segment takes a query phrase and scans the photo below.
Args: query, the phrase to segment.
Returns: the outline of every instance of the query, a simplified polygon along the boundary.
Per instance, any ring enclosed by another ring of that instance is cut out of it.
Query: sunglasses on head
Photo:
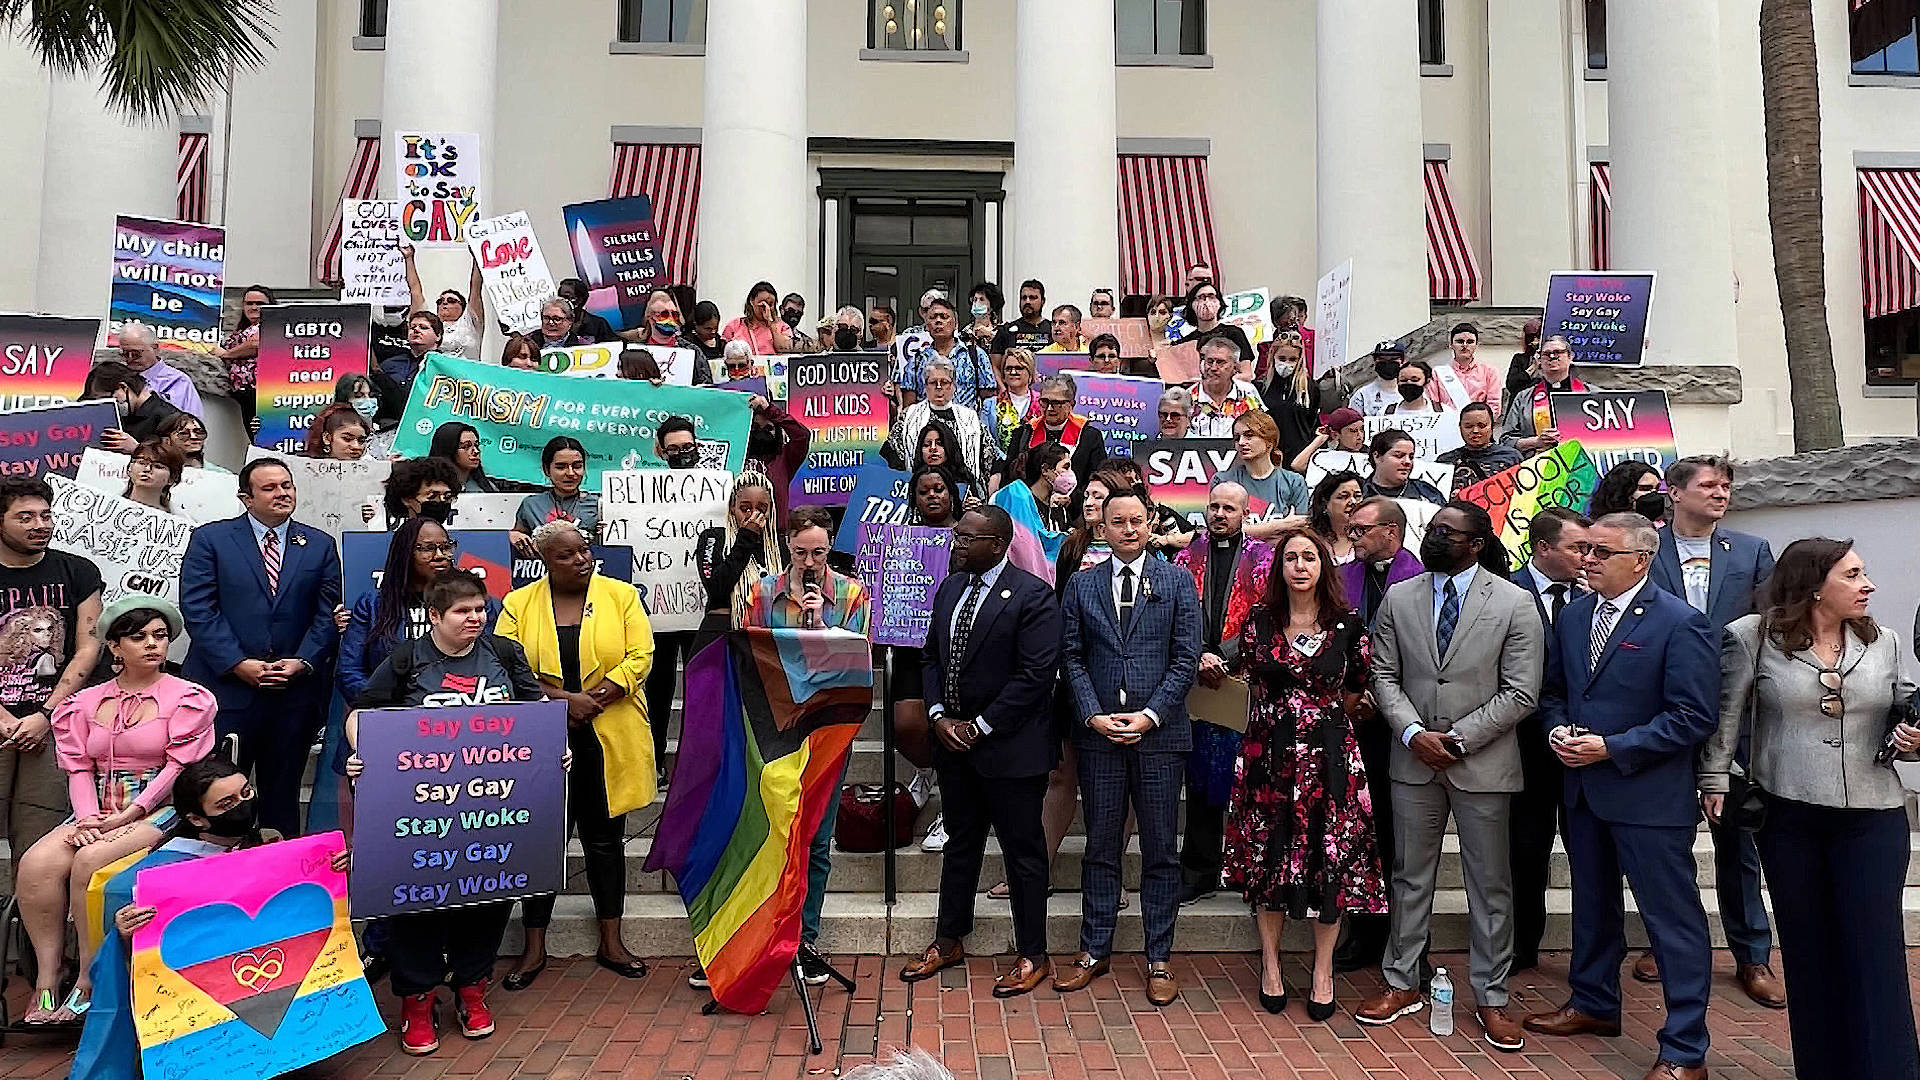
[[[1843,677],[1837,669],[1824,667],[1819,670],[1819,680],[1824,692],[1818,703],[1819,710],[1826,717],[1836,719],[1841,718],[1845,711],[1845,704],[1841,691],[1843,684]]]

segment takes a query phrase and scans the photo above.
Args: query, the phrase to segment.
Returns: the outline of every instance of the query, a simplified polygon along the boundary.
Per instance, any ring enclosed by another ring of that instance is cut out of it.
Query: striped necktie
[[[281,556],[277,531],[269,529],[262,542],[262,554],[269,593],[274,595],[277,591],[281,568]]]
[[[1591,632],[1589,663],[1589,673],[1595,671],[1615,626],[1615,620],[1620,608],[1610,601],[1602,601],[1597,608]]]

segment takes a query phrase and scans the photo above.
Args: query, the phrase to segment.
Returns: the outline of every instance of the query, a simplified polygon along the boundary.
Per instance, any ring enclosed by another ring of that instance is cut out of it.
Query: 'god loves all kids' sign
[[[351,900],[356,918],[439,909],[559,892],[564,879],[566,706],[560,702],[366,710],[360,714],[357,750],[366,770],[356,783]],[[473,687],[455,693],[470,697]]]

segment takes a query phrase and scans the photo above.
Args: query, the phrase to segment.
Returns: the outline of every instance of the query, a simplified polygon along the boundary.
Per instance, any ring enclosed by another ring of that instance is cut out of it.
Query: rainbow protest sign
[[[218,344],[224,267],[224,230],[221,226],[120,215],[115,220],[108,345],[117,346],[119,329],[129,321],[140,321],[153,328],[160,345],[205,353]]]
[[[1531,556],[1527,530],[1532,517],[1543,508],[1555,505],[1583,512],[1597,486],[1600,474],[1581,442],[1571,439],[1456,493],[1453,497],[1485,508],[1492,519],[1496,531],[1510,555],[1510,566],[1517,570]]]
[[[1634,391],[1591,391],[1580,393],[1556,393],[1549,395],[1552,425],[1565,439],[1577,441],[1586,449],[1600,475],[1626,460],[1644,461],[1663,473],[1678,457],[1666,392],[1659,390]]]
[[[349,920],[346,876],[330,867],[331,854],[346,847],[342,834],[335,832],[141,870],[135,883],[134,903],[158,909],[154,919],[134,933],[132,965],[135,1021],[145,1075],[183,1080],[213,1080],[238,1076],[267,1078],[322,1060],[385,1031],[363,973]]]
[[[28,315],[0,315],[0,408],[10,412],[78,401],[93,361],[93,350],[100,326],[100,319]]]
[[[813,433],[810,453],[792,481],[790,495],[793,505],[845,505],[865,464],[877,460],[888,433],[888,404],[882,388],[886,375],[883,353],[830,353],[794,357],[789,370],[789,411]]]
[[[1232,467],[1237,459],[1230,439],[1149,439],[1136,444],[1133,451],[1134,460],[1141,465],[1143,478],[1155,502],[1170,508],[1192,523],[1203,525],[1210,488],[1215,474]]]
[[[269,305],[261,313],[256,389],[260,427],[254,445],[284,454],[300,452],[315,414],[334,402],[336,381],[343,375],[368,373],[371,308],[367,303],[326,303]]]

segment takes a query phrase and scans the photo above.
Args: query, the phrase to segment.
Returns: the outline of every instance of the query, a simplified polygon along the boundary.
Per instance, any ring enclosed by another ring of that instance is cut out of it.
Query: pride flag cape
[[[697,952],[716,1002],[732,1012],[760,1013],[787,975],[798,948],[810,845],[834,799],[849,747],[872,706],[872,659],[868,639],[847,631],[750,628],[717,639],[687,662],[682,746],[646,868],[671,872],[689,912]]]
[[[1014,525],[1014,536],[1007,555],[1012,564],[1037,576],[1050,585],[1055,583],[1056,565],[1066,533],[1050,529],[1045,523],[1030,487],[1024,483],[1016,481],[1006,484],[993,494],[990,503],[1007,511]]]

